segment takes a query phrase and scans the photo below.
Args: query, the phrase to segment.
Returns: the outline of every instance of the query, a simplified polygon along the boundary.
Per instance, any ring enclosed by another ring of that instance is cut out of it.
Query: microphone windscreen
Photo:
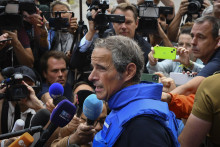
[[[63,127],[67,125],[72,119],[76,111],[76,108],[74,104],[73,104],[68,100],[64,100],[60,102],[52,112],[50,119],[52,124],[59,126],[59,127]]]
[[[53,83],[49,88],[49,93],[52,98],[55,99],[58,97],[63,96],[64,90],[63,86],[59,83]]]
[[[88,96],[85,100],[83,106],[83,112],[86,117],[90,120],[96,120],[99,116],[101,113],[103,108],[103,104],[102,100],[99,100],[95,94],[92,94]]]
[[[50,118],[50,114],[49,110],[45,109],[40,109],[33,117],[31,121],[31,127],[38,126],[40,126],[44,127],[48,122]]]
[[[94,92],[87,90],[81,90],[77,92],[78,101],[78,105],[81,109],[83,106],[84,101],[90,94],[94,94]]]
[[[53,99],[53,104],[56,106],[60,101],[61,103],[61,101],[66,99],[66,100],[68,99],[64,96],[59,96],[61,97],[57,97],[56,99]]]
[[[25,122],[21,119],[17,119],[12,130],[12,132],[17,132],[15,131],[23,130],[25,125]]]
[[[28,147],[33,143],[34,139],[29,133],[25,132],[24,134],[17,139],[12,143],[8,146],[10,147]]]

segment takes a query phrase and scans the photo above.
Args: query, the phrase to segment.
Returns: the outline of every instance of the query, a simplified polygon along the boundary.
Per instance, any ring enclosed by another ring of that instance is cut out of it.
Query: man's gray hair
[[[70,6],[67,2],[57,1],[53,1],[50,5],[50,11],[53,12],[53,9],[55,5],[63,5],[67,7],[68,11],[72,10],[71,9]]]
[[[219,19],[215,18],[217,17],[209,16],[204,16],[202,17],[201,17],[195,20],[194,24],[203,24],[204,22],[208,22],[212,24],[212,35],[215,40],[219,35],[220,24]]]
[[[127,65],[130,63],[134,63],[136,66],[136,73],[132,80],[135,82],[139,82],[140,80],[141,73],[143,72],[144,62],[144,54],[138,45],[135,41],[127,37],[123,36],[115,35],[117,36],[111,36],[104,39],[98,39],[95,43],[95,48],[105,48],[110,51],[111,51],[112,55],[112,59],[114,66],[119,74],[121,76],[126,70]]]

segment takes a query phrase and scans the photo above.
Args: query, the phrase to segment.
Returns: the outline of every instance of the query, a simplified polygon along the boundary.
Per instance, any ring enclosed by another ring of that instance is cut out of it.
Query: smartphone
[[[142,73],[141,77],[141,81],[153,82],[158,83],[159,81],[159,76],[155,74],[152,74]]]
[[[176,82],[174,83],[178,86],[182,85],[186,83],[195,77],[194,75],[190,74],[189,75],[185,73],[186,74],[180,73],[170,72],[170,78],[171,78]]]
[[[0,43],[3,42],[9,41],[13,39],[11,38],[6,38],[8,39],[0,40]]]
[[[154,58],[163,59],[168,59],[172,60],[176,59],[176,48],[172,47],[165,47],[159,46],[155,46],[154,49],[154,55],[153,53]]]

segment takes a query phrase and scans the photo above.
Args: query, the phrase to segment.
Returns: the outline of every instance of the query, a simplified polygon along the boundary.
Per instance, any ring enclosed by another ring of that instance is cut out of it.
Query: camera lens
[[[157,81],[158,80],[158,76],[157,75],[153,75],[152,77],[152,81]]]
[[[188,8],[188,13],[193,14],[194,14],[198,13],[201,8],[201,3],[198,1],[193,1],[189,3]]]

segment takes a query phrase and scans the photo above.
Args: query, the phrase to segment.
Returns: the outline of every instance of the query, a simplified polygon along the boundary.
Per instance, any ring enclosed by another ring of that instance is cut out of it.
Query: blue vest
[[[121,91],[117,93],[112,97],[110,99],[114,101],[109,103],[111,108],[111,103],[113,107],[114,107],[111,112],[107,117],[104,124],[103,129],[97,133],[93,141],[93,147],[109,147],[113,146],[123,131],[126,123],[134,117],[142,115],[150,117],[160,122],[160,124],[166,128],[170,135],[174,146],[180,146],[177,140],[177,136],[178,124],[173,113],[169,109],[167,103],[161,101],[162,85],[160,84],[145,84],[141,84],[133,85],[125,88]],[[119,103],[118,107],[114,106]],[[118,100],[123,99],[122,102]]]

